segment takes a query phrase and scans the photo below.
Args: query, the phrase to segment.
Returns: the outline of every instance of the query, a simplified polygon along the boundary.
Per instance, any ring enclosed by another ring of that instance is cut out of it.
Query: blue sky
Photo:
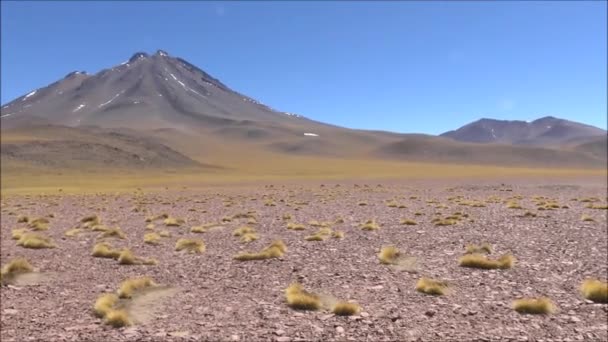
[[[234,89],[280,110],[301,114],[314,119],[348,127],[437,134],[483,117],[529,120],[549,114],[606,128],[607,90],[606,1],[570,2],[518,2],[512,1],[462,2],[425,2],[402,1],[380,2],[142,2],[45,2],[13,2],[1,1],[1,100],[3,104],[30,91],[53,82],[75,69],[94,73],[125,61],[136,51],[152,52],[159,48],[190,61]]]

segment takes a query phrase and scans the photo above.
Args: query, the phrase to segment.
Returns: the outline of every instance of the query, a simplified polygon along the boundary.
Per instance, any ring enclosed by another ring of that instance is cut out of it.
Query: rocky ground
[[[139,341],[196,340],[225,341],[373,341],[414,340],[607,341],[608,305],[588,302],[577,291],[585,277],[607,280],[608,235],[606,210],[586,208],[583,198],[598,197],[596,204],[606,205],[606,186],[582,185],[493,184],[476,186],[439,184],[345,183],[212,188],[205,190],[173,189],[125,194],[12,196],[2,198],[1,232],[1,264],[24,255],[42,275],[37,281],[1,287],[1,341]],[[125,278],[144,275],[152,277],[157,283],[173,287],[176,292],[147,311],[148,319],[127,328],[112,328],[93,315],[92,306],[101,293],[114,291]],[[81,217],[97,213],[105,225],[122,227],[128,238],[111,240],[115,247],[128,247],[139,256],[157,258],[157,266],[124,266],[111,259],[92,258],[91,251],[99,233],[88,231],[74,237],[63,236],[65,231],[78,225]],[[352,317],[336,317],[328,311],[295,311],[286,305],[283,291],[292,281],[298,281],[308,290],[359,303],[363,311]],[[459,267],[457,261],[467,243],[487,243],[494,247],[493,257],[511,252],[517,260],[512,270],[478,270]],[[33,250],[20,247],[11,238],[11,229],[27,226],[17,222],[18,216],[41,217],[54,214],[46,234],[54,239],[58,248]],[[237,219],[202,234],[190,233],[191,226],[221,221],[223,217],[255,210],[258,224],[248,224],[257,230],[261,239],[245,244],[232,235],[233,230],[245,224],[246,219]],[[511,309],[512,300],[527,296],[548,296],[559,309],[552,315],[522,315]],[[158,246],[143,244],[147,217],[164,213],[187,220],[181,227],[165,227],[161,220],[155,222],[155,231],[169,230],[173,237],[163,238]],[[382,246],[394,245],[406,254],[417,258],[417,273],[380,265],[377,254]],[[240,251],[258,251],[276,239],[283,239],[289,251],[281,258],[261,261],[238,262],[232,257]],[[308,221],[333,221],[340,217],[345,221],[331,226],[346,233],[344,238],[315,242],[303,239],[319,229],[308,226]],[[415,283],[422,275],[447,281],[451,290],[446,296],[430,296],[415,291]],[[173,250],[179,237],[203,238],[207,250],[201,255],[184,254]],[[431,219],[448,216],[458,211],[470,216],[451,226],[436,226]],[[554,210],[538,210],[533,197],[543,195],[561,206]],[[306,231],[287,230],[283,214],[291,214],[294,222],[307,224]],[[374,218],[381,228],[376,231],[363,231],[359,224]],[[514,200],[526,209],[507,209],[508,200]],[[468,200],[483,203],[484,207],[460,205]],[[403,218],[415,220],[418,225],[400,225]],[[538,217],[518,217],[528,210]],[[594,221],[582,222],[582,214],[593,217]],[[388,207],[391,200],[407,208]]]

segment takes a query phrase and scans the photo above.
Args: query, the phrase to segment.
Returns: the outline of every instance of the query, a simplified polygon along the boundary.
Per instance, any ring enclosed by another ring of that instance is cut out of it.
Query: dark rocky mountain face
[[[153,56],[143,52],[136,53],[124,63],[91,75],[81,72],[72,72],[63,79],[20,97],[2,107],[1,116],[3,129],[30,122],[69,126],[73,127],[91,125],[103,127],[162,128],[191,129],[201,125],[209,125],[243,121],[283,123],[287,125],[294,123],[313,122],[298,115],[277,111],[231,89],[218,80],[197,67],[180,58],[173,57],[160,49]]]
[[[446,137],[465,142],[540,145],[562,144],[575,138],[581,138],[601,136],[606,136],[606,131],[599,128],[549,116],[529,122],[486,119],[482,119],[466,125],[456,130],[447,132],[440,135]]]

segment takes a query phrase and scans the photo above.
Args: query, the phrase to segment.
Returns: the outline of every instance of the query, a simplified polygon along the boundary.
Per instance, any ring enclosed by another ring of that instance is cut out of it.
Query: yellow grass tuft
[[[164,218],[163,224],[164,222],[165,226],[180,226],[185,223],[185,220],[177,218],[169,217],[165,219]]]
[[[306,228],[305,226],[301,224],[297,224],[293,222],[289,222],[287,225],[287,229],[292,230],[298,231],[303,230],[307,229]]]
[[[156,245],[160,243],[161,236],[157,233],[153,232],[149,233],[144,234],[144,243],[149,244]]]
[[[492,252],[492,247],[489,243],[485,243],[480,246],[474,245],[475,244],[470,244],[465,247],[466,250],[465,253],[470,254],[478,254],[482,253],[491,254]]]
[[[317,310],[321,308],[322,304],[320,297],[318,295],[305,291],[299,283],[293,283],[285,290],[286,300],[289,307],[299,310]]]
[[[386,247],[382,247],[378,256],[380,263],[385,264],[396,264],[398,259],[399,258],[401,254],[399,250],[396,247],[392,246],[384,246]]]
[[[307,241],[323,241],[330,237],[332,234],[332,230],[328,228],[321,228],[318,232],[310,236],[305,237],[306,242]]]
[[[608,282],[603,282],[599,280],[595,279],[587,279],[580,285],[580,290],[583,297],[589,300],[599,303],[608,303]]]
[[[402,219],[400,222],[400,224],[405,225],[417,225],[417,222],[413,220],[409,219]]]
[[[190,239],[180,238],[176,243],[176,248],[175,246],[176,251],[180,251],[184,250],[190,253],[202,254],[204,252],[206,248],[204,243],[203,240],[194,239]]]
[[[345,233],[341,231],[335,231],[332,233],[332,237],[334,238],[341,239],[345,237]]]
[[[108,313],[112,311],[114,306],[118,301],[119,299],[117,295],[112,293],[107,293],[100,296],[96,301],[94,305],[94,311],[96,316],[100,318],[106,317]]]
[[[261,252],[257,253],[251,253],[245,252],[238,254],[233,258],[240,261],[263,260],[275,258],[278,258],[284,255],[287,250],[287,248],[283,241],[277,240],[271,243],[268,247],[264,248]]]
[[[282,217],[283,220],[290,220],[292,219],[292,215],[288,213],[287,214],[283,214]]]
[[[447,292],[448,286],[446,282],[423,277],[419,279],[416,285],[416,290],[423,293],[433,295],[443,295]]]
[[[93,248],[92,256],[102,258],[107,258],[118,259],[121,253],[120,250],[114,249],[113,249],[111,245],[105,242],[101,242],[103,243],[97,243]]]
[[[518,202],[514,201],[511,201],[507,202],[507,208],[510,209],[523,209],[523,208]]]
[[[114,228],[110,228],[105,231],[101,234],[100,234],[99,238],[107,238],[114,237],[122,239],[126,239],[126,234],[118,227]]]
[[[36,218],[38,219],[31,220],[28,225],[31,229],[35,231],[48,230],[49,220],[45,218]]]
[[[339,301],[333,306],[332,311],[335,314],[339,316],[349,316],[354,315],[360,312],[360,306],[357,304],[343,301]]]
[[[204,226],[194,226],[189,230],[193,233],[205,233],[207,230],[208,229]]]
[[[259,239],[259,236],[255,233],[247,233],[243,235],[242,235],[240,240],[242,243],[246,243],[254,241]]]
[[[587,222],[593,222],[595,221],[594,218],[585,214],[583,214],[581,218],[582,221]]]
[[[116,328],[132,325],[132,322],[126,310],[112,310],[106,314],[104,323]]]
[[[247,226],[243,226],[238,228],[234,231],[233,232],[233,236],[238,237],[242,236],[249,233],[255,233],[255,229]]]
[[[52,242],[51,238],[46,236],[33,233],[27,233],[22,235],[20,239],[17,241],[17,245],[26,248],[36,249],[49,248],[56,248],[55,244]]]
[[[118,290],[118,294],[119,298],[131,298],[134,294],[136,292],[147,288],[156,286],[156,283],[149,277],[139,277],[135,278],[130,278],[123,281],[120,285]]]
[[[28,223],[29,221],[29,217],[24,215],[20,215],[17,219],[17,223]]]
[[[92,231],[96,231],[105,232],[111,229],[109,228],[104,225],[99,224],[91,227],[92,229]]]
[[[526,298],[515,300],[512,305],[513,309],[519,313],[530,314],[550,314],[556,312],[556,307],[550,299],[546,297],[539,298]]]
[[[507,269],[512,268],[515,262],[515,259],[512,255],[508,254],[502,256],[496,260],[492,260],[483,255],[475,253],[476,254],[467,254],[463,256],[459,259],[459,265],[463,267],[475,268],[484,269]]]
[[[171,232],[167,231],[168,230],[162,230],[164,231],[160,231],[159,234],[162,237],[171,237]]]
[[[120,253],[118,259],[117,259],[119,264],[126,265],[135,265],[140,264],[140,262],[136,256],[132,253],[132,251],[127,248],[124,248]]]
[[[370,231],[378,230],[380,227],[376,222],[374,219],[367,221],[361,225],[361,229],[363,230]]]
[[[11,233],[12,239],[17,240],[21,239],[22,236],[28,232],[26,228],[20,228],[18,229],[13,229]]]
[[[7,264],[0,269],[0,284],[2,284],[9,281],[17,275],[20,274],[31,272],[33,271],[33,268],[29,262],[24,258],[20,257],[12,260]]]

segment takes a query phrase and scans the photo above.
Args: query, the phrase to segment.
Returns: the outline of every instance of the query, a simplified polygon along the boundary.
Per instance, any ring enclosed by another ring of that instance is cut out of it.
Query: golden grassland
[[[0,184],[3,194],[22,193],[56,193],[60,187],[64,193],[87,193],[103,191],[129,191],[139,187],[145,187],[150,189],[181,186],[194,188],[214,185],[251,184],[262,181],[286,181],[343,180],[347,179],[358,180],[440,179],[479,178],[491,179],[507,177],[538,178],[596,178],[600,181],[605,180],[608,175],[608,171],[604,169],[578,169],[505,167],[388,161],[384,160],[361,160],[313,157],[301,157],[281,156],[262,160],[253,160],[227,161],[222,165],[225,169],[188,169],[153,171],[108,169],[93,171],[67,171],[51,169],[34,169],[26,165],[2,166]]]

